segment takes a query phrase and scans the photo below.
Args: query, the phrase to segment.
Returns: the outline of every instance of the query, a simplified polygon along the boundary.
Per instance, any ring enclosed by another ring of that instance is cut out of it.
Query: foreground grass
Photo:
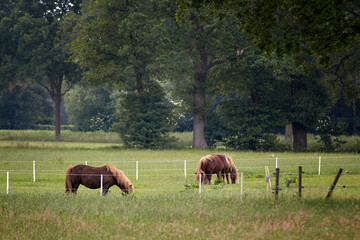
[[[360,201],[356,199],[339,199],[333,200],[315,199],[298,201],[280,200],[274,201],[264,197],[241,200],[234,196],[222,196],[218,193],[209,194],[200,200],[192,191],[172,194],[151,194],[140,198],[122,197],[118,195],[109,195],[105,197],[85,195],[69,196],[51,193],[41,194],[20,194],[0,195],[0,231],[2,239],[121,239],[202,239],[206,238],[229,239],[359,239],[360,235],[359,225],[360,221]]]
[[[46,142],[44,148],[41,141],[0,141],[0,239],[7,239],[189,239],[220,238],[229,239],[360,239],[360,158],[358,154],[291,153],[220,151],[232,156],[239,170],[244,173],[244,193],[240,196],[240,184],[232,185],[202,186],[201,198],[198,189],[186,190],[183,183],[194,183],[194,171],[198,160],[204,155],[219,152],[218,150],[138,150],[124,149],[110,143],[92,143],[60,142],[53,145]],[[107,196],[101,197],[98,190],[90,190],[82,186],[76,196],[64,194],[64,173],[68,166],[86,162],[94,166],[110,163],[123,170],[135,186],[135,195],[122,197],[117,187],[112,187]],[[281,189],[279,199],[275,200],[274,195],[266,189],[264,178],[264,166],[268,166],[274,172],[276,156],[281,170],[280,185]],[[302,199],[298,199],[297,184],[292,184],[289,188],[285,188],[285,173],[296,175],[300,164],[305,172],[303,179],[304,186]],[[324,199],[340,166],[344,171],[330,199]],[[10,194],[6,194],[6,171],[10,172]],[[36,182],[33,181],[33,161],[36,161]],[[321,175],[318,175],[318,161],[320,155],[322,164]],[[139,167],[139,180],[135,176],[136,160]],[[184,159],[187,165],[187,178],[184,177]]]

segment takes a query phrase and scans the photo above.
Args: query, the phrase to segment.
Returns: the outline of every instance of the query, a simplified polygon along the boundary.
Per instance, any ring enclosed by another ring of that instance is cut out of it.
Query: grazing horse
[[[106,194],[111,186],[116,185],[122,190],[123,194],[127,194],[134,191],[134,188],[130,181],[121,170],[116,169],[113,165],[106,165],[99,167],[93,167],[85,165],[77,165],[73,167],[69,166],[66,172],[65,185],[65,192],[68,193],[72,192],[76,194],[80,184],[81,184],[91,189],[96,189],[101,187],[101,175],[103,175],[103,190],[102,194]]]
[[[226,155],[225,156],[228,162],[227,167],[228,167],[225,171],[226,176],[228,184],[229,184],[228,175],[228,173],[230,173],[230,177],[232,185],[237,183],[239,178],[239,174],[238,170],[233,161],[231,157]]]
[[[199,183],[200,174],[202,179],[202,183],[207,184],[211,184],[212,174],[216,174],[219,179],[220,173],[225,181],[225,175],[229,185],[229,178],[228,174],[230,173],[230,176],[232,184],[236,183],[238,179],[238,171],[235,165],[230,157],[223,154],[217,154],[213,155],[208,155],[200,159],[197,166],[196,173],[196,178]]]

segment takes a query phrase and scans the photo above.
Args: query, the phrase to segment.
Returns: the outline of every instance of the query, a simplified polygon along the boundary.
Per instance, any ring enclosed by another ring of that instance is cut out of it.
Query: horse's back
[[[219,154],[213,154],[215,155],[210,155],[206,156],[203,162],[203,170],[207,173],[216,173],[223,170],[224,168],[225,163],[224,162],[224,157],[226,156]]]

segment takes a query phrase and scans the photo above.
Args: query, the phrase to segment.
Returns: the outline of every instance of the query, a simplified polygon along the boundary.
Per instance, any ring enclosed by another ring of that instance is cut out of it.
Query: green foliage
[[[291,173],[284,173],[283,181],[285,182],[288,187],[291,183],[296,183],[298,180],[298,176]]]
[[[64,1],[52,0],[37,1],[35,0],[18,0],[16,1],[10,1],[6,4],[6,11],[2,11],[0,27],[0,35],[7,34],[0,40],[5,40],[0,50],[0,82],[8,83],[15,80],[23,82],[28,81],[38,84],[46,90],[54,103],[55,113],[56,138],[60,138],[60,109],[62,98],[71,87],[81,78],[76,64],[68,61],[67,50],[65,46],[71,32],[60,31],[60,26],[63,19],[67,12],[72,11],[79,14],[80,0],[68,0]]]
[[[211,107],[206,114],[205,138],[209,148],[215,148],[217,143],[219,143],[223,141],[226,137],[228,133],[228,131],[225,126],[225,122],[224,122],[223,118],[216,110],[219,104],[224,97],[219,95],[215,96],[212,100],[212,105]]]
[[[266,151],[274,150],[278,144],[277,136],[268,132],[279,125],[278,118],[278,111],[263,105],[254,104],[249,101],[236,97],[238,98],[226,99],[220,104],[219,111],[223,117],[223,121],[228,132],[226,137],[223,140],[226,146],[230,148],[245,150]]]
[[[76,130],[83,131],[109,131],[110,127],[113,122],[114,107],[115,103],[111,100],[111,91],[105,88],[101,87],[94,87],[90,86],[78,85],[69,92],[65,97],[65,104],[66,110],[69,115],[69,122],[74,125]]]
[[[186,179],[186,183],[184,185],[186,191],[190,191],[196,189],[200,188],[199,187],[199,183],[195,180],[193,181],[189,179]]]
[[[217,178],[214,180],[214,184],[211,187],[212,190],[219,190],[224,189],[225,185],[225,183],[223,179],[221,178]]]
[[[51,123],[51,119],[53,112],[53,108],[51,104],[46,96],[44,90],[37,86],[33,86],[25,84],[23,85],[16,85],[3,89],[0,93],[0,129],[24,129],[33,128],[35,124],[44,123]]]
[[[289,1],[285,0],[273,1],[230,1],[190,0],[180,0],[181,11],[179,13],[183,15],[186,9],[195,8],[201,9],[202,6],[206,6],[211,13],[207,15],[216,15],[221,18],[227,14],[232,13],[243,21],[240,26],[244,32],[249,33],[251,41],[255,43],[259,48],[268,52],[275,52],[280,55],[286,54],[294,56],[298,56],[304,53],[310,53],[316,55],[325,64],[329,63],[330,56],[336,51],[356,46],[359,35],[359,21],[358,14],[360,7],[359,2],[354,0],[346,1],[340,1],[328,0],[320,2],[316,0],[306,1]],[[208,17],[204,13],[202,17]]]
[[[346,143],[346,141],[342,140],[341,140],[337,137],[340,133],[341,130],[338,125],[336,125],[329,116],[327,116],[317,121],[315,129],[315,137],[318,138],[318,143],[320,143],[320,151],[329,152],[339,151],[341,145]]]
[[[172,121],[173,121],[173,106],[165,97],[165,93],[159,84],[155,81],[148,81],[144,86],[144,92],[140,95],[135,91],[129,90],[120,94],[116,111],[116,117],[120,120],[113,125],[113,129],[119,133],[126,147],[137,148],[163,148],[172,143],[175,140],[169,136],[169,132],[173,129]]]

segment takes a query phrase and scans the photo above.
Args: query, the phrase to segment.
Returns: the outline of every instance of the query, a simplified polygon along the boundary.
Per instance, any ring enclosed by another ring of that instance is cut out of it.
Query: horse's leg
[[[225,182],[225,178],[226,172],[223,170],[221,173],[223,181],[224,182]]]
[[[211,184],[212,174],[207,174],[208,184],[210,185]]]
[[[107,194],[109,189],[112,185],[113,184],[104,184],[103,187],[102,195],[106,195]]]
[[[71,190],[72,192],[76,194],[80,184],[79,183],[75,183],[77,184],[74,184]]]
[[[108,191],[108,188],[105,188],[104,186],[103,190],[102,195],[106,195]]]
[[[216,174],[219,181],[220,179],[220,172],[219,172],[217,173]]]
[[[226,171],[225,176],[226,174],[227,184],[230,184],[229,179],[229,173],[227,172]]]

